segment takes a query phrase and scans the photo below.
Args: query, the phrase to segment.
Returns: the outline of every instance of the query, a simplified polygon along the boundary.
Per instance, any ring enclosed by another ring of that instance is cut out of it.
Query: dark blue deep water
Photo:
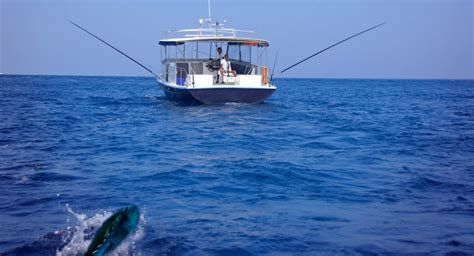
[[[255,105],[238,104],[187,106],[168,101],[151,77],[0,76],[0,254],[5,255],[74,255],[84,253],[95,228],[116,209],[132,203],[140,207],[142,216],[139,228],[114,254],[125,255],[315,255],[432,254],[472,255],[474,251],[474,81],[424,80],[349,80],[279,79],[274,82],[280,88],[266,103]]]

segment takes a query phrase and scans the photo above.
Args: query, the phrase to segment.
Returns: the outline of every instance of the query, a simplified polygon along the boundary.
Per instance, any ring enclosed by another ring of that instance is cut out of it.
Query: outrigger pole
[[[271,84],[273,77],[276,64],[278,57],[279,50],[278,52],[277,50],[276,56],[274,61],[271,75],[270,80],[270,84]]]
[[[94,37],[105,44],[118,52],[134,62],[146,70],[153,75],[158,78],[160,77],[148,68],[143,65],[136,60],[126,54],[120,50],[116,48],[102,39],[90,32],[86,30],[86,29],[71,21],[68,21],[72,24],[90,35]]]
[[[349,37],[330,46],[308,57],[292,65],[281,71],[281,74],[290,69],[302,63],[303,62],[308,60],[313,57],[330,49],[331,48],[336,46],[344,42],[362,34],[376,28],[381,26],[385,24],[385,23],[386,22],[382,23],[367,29],[363,31]]]

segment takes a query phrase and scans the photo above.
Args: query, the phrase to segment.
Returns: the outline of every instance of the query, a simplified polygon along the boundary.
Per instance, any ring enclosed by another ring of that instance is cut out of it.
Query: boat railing
[[[188,68],[186,70],[182,67],[175,67],[178,69],[182,69],[187,72],[186,74],[200,75],[201,74],[211,74],[215,71],[208,71],[207,64],[210,60],[207,58],[188,58],[190,59],[182,58],[174,58],[172,59],[167,59],[163,60],[163,64],[166,65],[173,63],[178,64],[186,64]],[[238,74],[250,75],[251,74],[258,74],[258,65],[245,61],[235,60],[237,59],[231,59],[232,67]]]
[[[162,61],[163,64],[172,63],[184,63],[201,62],[205,62],[209,61],[209,58],[167,58]]]
[[[242,38],[255,36],[257,32],[247,30],[243,30],[229,29],[219,27],[217,28],[208,28],[188,29],[172,31],[162,32],[161,39],[169,39],[190,38],[208,39],[219,38]]]

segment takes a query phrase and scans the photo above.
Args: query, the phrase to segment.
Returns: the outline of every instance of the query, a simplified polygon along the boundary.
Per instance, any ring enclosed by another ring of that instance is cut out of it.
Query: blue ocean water
[[[408,254],[427,255],[439,254],[470,255],[474,252],[474,81],[426,80],[370,80],[276,79],[277,92],[263,104],[185,105],[167,100],[152,78],[141,77],[0,76],[0,254],[5,255],[74,255],[83,253],[96,227],[116,209],[132,203],[140,207],[142,214],[139,230],[114,254],[125,255],[344,255]]]

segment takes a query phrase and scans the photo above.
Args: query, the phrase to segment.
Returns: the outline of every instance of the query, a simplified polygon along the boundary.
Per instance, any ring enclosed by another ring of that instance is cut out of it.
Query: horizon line
[[[381,77],[383,78],[377,77],[373,78],[355,77],[275,77],[274,79],[322,79],[329,79],[350,80],[348,79],[355,80],[468,80],[466,81],[474,80],[474,76],[473,78],[391,78]],[[146,78],[155,78],[150,75],[102,75],[96,74],[98,75],[90,74],[28,74],[0,73],[0,76],[59,76],[86,77],[123,77]]]

